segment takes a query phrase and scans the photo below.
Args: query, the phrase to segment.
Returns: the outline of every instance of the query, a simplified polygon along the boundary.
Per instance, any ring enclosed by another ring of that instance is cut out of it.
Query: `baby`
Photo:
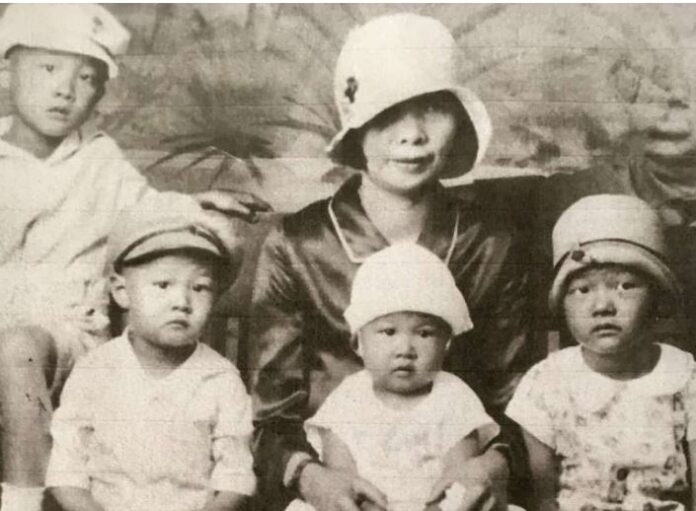
[[[394,511],[424,510],[427,506],[441,501],[445,492],[456,481],[440,479],[445,470],[481,453],[488,442],[498,434],[500,428],[487,414],[475,393],[460,379],[442,370],[443,360],[453,337],[473,328],[467,305],[446,265],[434,254],[417,244],[397,243],[368,257],[358,271],[353,283],[350,304],[344,314],[352,332],[354,348],[363,361],[366,368],[346,378],[329,396],[314,416],[304,423],[308,437],[326,466],[358,475],[375,488],[375,506]],[[290,510],[308,506],[300,501],[293,501]]]

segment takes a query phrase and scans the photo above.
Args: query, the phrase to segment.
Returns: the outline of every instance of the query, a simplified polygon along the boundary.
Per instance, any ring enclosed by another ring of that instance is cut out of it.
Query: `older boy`
[[[239,263],[238,252],[193,199],[182,195],[164,194],[143,201],[120,217],[109,240],[109,256],[113,269],[111,280],[113,298],[129,313],[126,333],[99,347],[78,361],[66,384],[52,427],[54,442],[46,482],[66,511],[221,511],[237,510],[255,487],[250,446],[251,426],[251,401],[234,366],[212,349],[198,342],[209,317],[214,301]]]
[[[50,444],[48,429],[54,399],[67,371],[77,356],[103,340],[108,322],[104,312],[106,301],[102,279],[106,253],[106,239],[118,211],[156,193],[124,157],[115,142],[103,133],[83,126],[104,93],[106,81],[119,72],[113,56],[124,53],[129,39],[128,31],[104,8],[94,5],[12,5],[7,8],[0,25],[0,53],[9,60],[9,89],[13,115],[0,121],[0,286],[3,298],[0,304],[0,414],[2,418],[3,487],[2,510],[38,510]],[[199,201],[225,208],[223,196],[200,195]],[[233,200],[226,199],[232,209],[237,209]],[[246,205],[238,204],[244,214]]]

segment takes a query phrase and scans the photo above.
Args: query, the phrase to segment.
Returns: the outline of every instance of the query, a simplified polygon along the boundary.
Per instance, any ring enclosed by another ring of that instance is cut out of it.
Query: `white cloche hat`
[[[472,329],[473,325],[466,301],[457,287],[453,276],[445,264],[437,255],[415,243],[396,243],[368,257],[357,271],[352,286],[350,303],[344,314],[353,335],[361,328],[373,320],[390,313],[410,311],[429,314],[440,318],[449,324],[455,336]]]
[[[591,265],[615,264],[637,269],[650,276],[669,297],[671,306],[679,305],[681,298],[680,286],[668,263],[667,249],[660,217],[646,202],[633,196],[608,194],[601,194],[582,198],[569,207],[561,216],[554,227],[552,237],[555,275],[549,295],[549,307],[555,314],[560,310],[565,286],[573,273]]]
[[[352,30],[349,34],[337,61],[334,80],[334,94],[341,121],[342,129],[333,139],[327,149],[330,157],[339,162],[345,162],[348,156],[344,153],[346,136],[352,131],[360,128],[383,111],[399,103],[421,95],[443,91],[451,92],[461,104],[470,120],[476,137],[475,152],[458,175],[466,173],[483,158],[489,143],[492,130],[490,118],[484,105],[472,91],[457,81],[457,49],[455,41],[448,29],[436,19],[409,13],[401,13],[378,17]]]

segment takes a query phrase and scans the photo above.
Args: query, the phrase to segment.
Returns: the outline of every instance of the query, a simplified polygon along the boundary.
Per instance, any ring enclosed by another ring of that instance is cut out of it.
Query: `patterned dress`
[[[531,369],[522,380],[505,413],[529,433],[556,452],[560,461],[560,475],[558,501],[561,510],[638,510],[642,511],[682,509],[689,496],[685,442],[696,438],[696,429],[692,424],[696,408],[696,366],[691,355],[674,347],[660,344],[660,359],[652,372],[637,379],[625,381],[614,380],[594,372],[585,364],[579,347],[567,348],[551,355]]]

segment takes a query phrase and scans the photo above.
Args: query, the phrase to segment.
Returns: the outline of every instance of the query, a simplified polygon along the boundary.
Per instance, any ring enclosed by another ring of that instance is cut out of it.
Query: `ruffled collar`
[[[666,344],[657,344],[660,348],[660,357],[656,366],[651,372],[639,378],[625,381],[615,380],[591,370],[584,361],[580,347],[566,348],[552,355],[554,370],[559,373],[558,384],[564,386],[577,404],[588,412],[596,412],[603,408],[620,393],[629,393],[640,396],[658,397],[673,394],[685,388],[694,368],[694,358],[688,353]]]
[[[328,207],[332,223],[347,256],[353,263],[361,263],[370,255],[389,246],[389,243],[372,222],[365,212],[358,193],[362,180],[361,174],[348,179],[330,200]],[[456,243],[459,231],[460,215],[456,200],[448,195],[444,188],[440,187],[442,202],[426,217],[424,227],[418,239],[418,244],[430,250],[448,263]]]

